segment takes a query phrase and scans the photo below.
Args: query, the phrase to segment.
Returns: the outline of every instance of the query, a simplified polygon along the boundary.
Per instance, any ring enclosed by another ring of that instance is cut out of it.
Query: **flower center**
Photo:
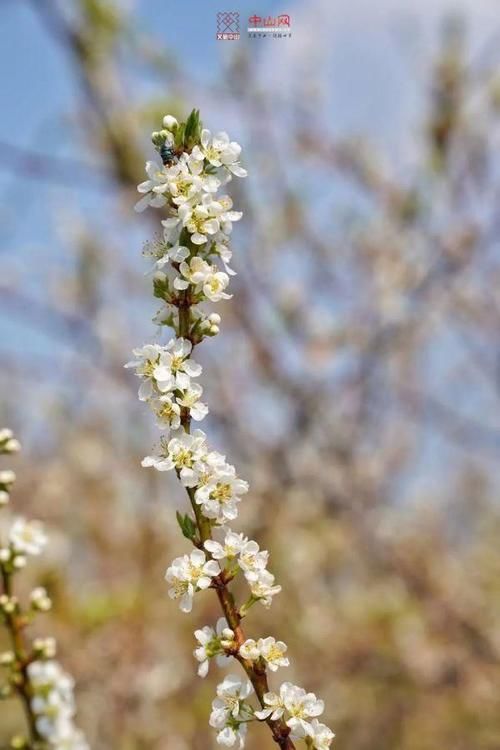
[[[175,463],[178,468],[186,467],[190,469],[193,463],[192,454],[190,450],[186,449],[180,449],[174,457]]]
[[[231,500],[232,494],[231,486],[228,484],[217,483],[216,488],[211,492],[211,497],[216,500],[222,504],[224,504]]]

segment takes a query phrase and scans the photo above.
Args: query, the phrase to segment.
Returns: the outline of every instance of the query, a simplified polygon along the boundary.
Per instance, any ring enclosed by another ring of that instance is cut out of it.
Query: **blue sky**
[[[418,0],[322,0],[233,0],[215,3],[210,0],[123,0],[123,5],[131,8],[137,25],[154,35],[199,84],[212,81],[233,51],[244,44],[259,58],[260,84],[286,93],[288,86],[309,76],[311,81],[320,80],[328,94],[326,116],[333,131],[339,134],[365,133],[382,146],[389,163],[410,157],[416,133],[415,113],[420,111],[429,60],[428,49],[436,44],[440,19],[451,10],[461,10],[468,21],[471,47],[476,54],[499,26],[498,0]],[[27,2],[21,0],[4,0],[0,7],[0,141],[49,154],[85,159],[70,132],[68,121],[77,110],[77,88],[69,59],[47,35]],[[94,229],[105,215],[102,204],[106,196],[70,187],[63,189],[45,182],[17,176],[0,168],[0,254],[9,261],[3,265],[3,276],[18,273],[22,280],[66,261],[55,226],[62,200],[65,210],[73,204],[81,217],[89,218]],[[244,26],[249,15],[291,14],[293,39],[289,40],[246,40]],[[26,328],[3,307],[0,311],[0,337],[7,346],[25,346],[20,334],[29,330],[30,352],[44,351],[48,342],[32,328]],[[235,10],[241,13],[242,38],[239,43],[216,41],[216,12],[222,10]]]

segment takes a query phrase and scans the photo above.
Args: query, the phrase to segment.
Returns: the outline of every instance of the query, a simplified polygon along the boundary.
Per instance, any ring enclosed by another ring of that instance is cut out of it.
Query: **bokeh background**
[[[46,520],[51,548],[23,577],[47,585],[56,606],[38,627],[60,639],[60,658],[77,679],[78,720],[95,750],[200,750],[216,746],[206,722],[218,675],[214,666],[205,682],[195,676],[193,629],[218,618],[215,596],[200,595],[189,618],[167,599],[163,573],[170,560],[187,548],[176,527],[174,510],[184,502],[174,478],[139,468],[157,436],[148,411],[137,402],[135,378],[122,368],[133,346],[155,340],[155,303],[140,246],[159,226],[160,212],[134,213],[135,187],[152,152],[147,136],[166,112],[183,117],[196,105],[211,130],[225,129],[242,144],[250,176],[230,186],[245,216],[236,229],[234,299],[223,305],[222,335],[199,350],[211,413],[205,427],[252,487],[241,508],[240,527],[272,551],[271,565],[284,589],[269,612],[255,606],[248,619],[248,635],[278,635],[288,642],[293,665],[277,676],[300,683],[327,700],[325,719],[337,732],[336,747],[356,750],[496,750],[500,747],[500,468],[500,221],[499,206],[500,23],[497,1],[293,0],[232,0],[228,7],[204,1],[4,0],[0,6],[0,352],[1,424],[15,429],[25,448],[9,465],[18,475],[12,510]],[[247,39],[248,16],[290,13],[292,38]],[[216,42],[216,12],[240,11],[241,40]],[[23,726],[19,708],[11,701],[0,704],[0,745]],[[268,732],[258,727],[249,734],[249,750],[272,746]]]

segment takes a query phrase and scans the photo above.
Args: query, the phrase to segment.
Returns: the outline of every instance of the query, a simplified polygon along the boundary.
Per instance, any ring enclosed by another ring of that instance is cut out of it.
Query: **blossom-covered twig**
[[[0,546],[0,573],[1,583],[0,606],[0,620],[4,625],[10,637],[11,649],[0,655],[0,666],[7,671],[6,683],[1,687],[0,698],[7,699],[16,693],[22,702],[27,725],[27,736],[15,736],[10,743],[13,748],[36,750],[89,750],[82,732],[72,723],[75,712],[72,678],[64,672],[56,659],[56,642],[52,637],[30,640],[25,631],[37,614],[48,611],[51,607],[51,601],[44,587],[37,587],[31,591],[28,607],[23,607],[14,591],[14,581],[16,573],[26,566],[28,557],[39,556],[48,541],[42,523],[18,517],[11,522],[6,538]],[[9,503],[11,490],[16,478],[12,470],[2,470],[0,474],[0,505],[5,506]],[[0,433],[0,454],[11,454],[20,450],[20,445],[9,429],[2,429]]]
[[[207,304],[230,298],[227,289],[233,271],[229,265],[231,260],[230,237],[233,225],[243,214],[234,210],[231,198],[218,192],[235,176],[244,177],[248,174],[240,163],[241,148],[223,132],[213,137],[201,124],[198,111],[194,110],[185,123],[179,123],[173,116],[165,116],[162,130],[151,135],[162,162],[146,163],[147,180],[137,187],[143,196],[135,208],[140,211],[148,206],[165,207],[169,215],[162,221],[163,235],[147,245],[145,254],[154,261],[154,294],[165,303],[154,322],[172,328],[176,336],[163,345],[154,342],[134,351],[135,359],[129,363],[141,380],[139,398],[150,405],[163,431],[156,453],[145,458],[142,465],[162,471],[174,470],[187,492],[193,514],[177,514],[181,531],[195,545],[192,552],[174,560],[166,573],[170,597],[179,600],[181,611],[191,612],[195,593],[211,587],[216,593],[224,615],[214,628],[207,626],[194,633],[199,644],[194,653],[200,664],[198,673],[204,677],[214,656],[220,664],[235,658],[246,672],[246,679],[230,674],[218,686],[210,718],[220,745],[243,748],[248,723],[255,720],[267,722],[277,745],[284,750],[293,750],[295,740],[303,740],[308,748],[327,750],[334,736],[330,729],[316,720],[325,706],[315,695],[285,681],[276,694],[269,689],[268,672],[287,666],[286,645],[273,637],[246,639],[240,622],[257,601],[268,607],[281,588],[267,568],[269,553],[244,535],[226,526],[237,518],[239,501],[249,488],[223,454],[209,448],[204,432],[190,427],[205,417],[209,409],[201,399],[203,388],[195,381],[203,369],[192,357],[194,346],[219,332],[220,316],[205,309]],[[238,607],[230,590],[231,580],[243,574],[249,586],[249,598]],[[247,699],[254,691],[261,707],[256,710]]]

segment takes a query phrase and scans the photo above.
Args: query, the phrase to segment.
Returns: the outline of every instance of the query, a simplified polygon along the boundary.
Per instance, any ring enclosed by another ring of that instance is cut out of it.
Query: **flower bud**
[[[169,143],[169,144],[173,143],[173,138],[172,134],[167,130],[163,130],[161,131],[157,131],[153,132],[151,138],[154,146],[158,151],[164,144]]]
[[[208,321],[213,325],[219,325],[221,321],[221,316],[217,313],[211,313],[208,317]]]
[[[169,131],[174,131],[176,130],[178,126],[178,122],[176,118],[171,115],[166,115],[163,119],[163,127]]]
[[[0,490],[0,507],[3,506],[7,505],[9,501],[9,493],[4,490]]]

